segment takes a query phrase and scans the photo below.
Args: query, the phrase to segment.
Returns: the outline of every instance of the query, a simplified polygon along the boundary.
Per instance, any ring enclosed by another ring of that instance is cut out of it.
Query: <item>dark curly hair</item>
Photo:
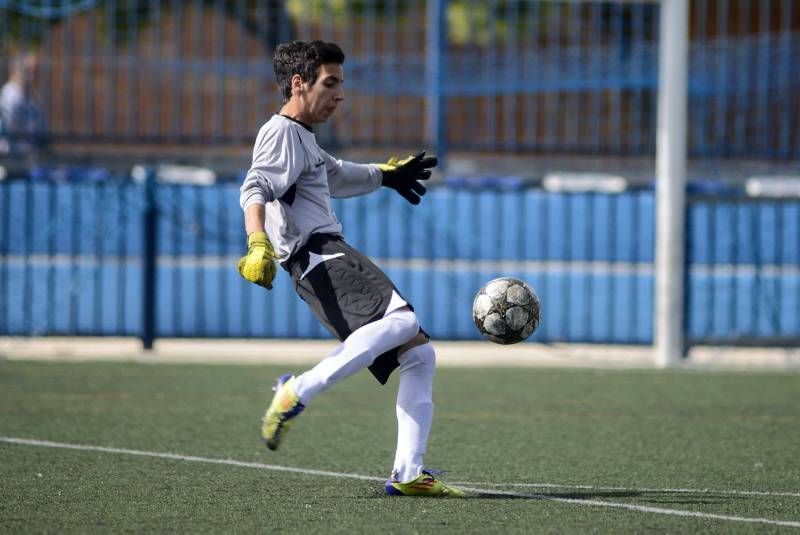
[[[320,66],[324,64],[343,64],[345,60],[345,55],[342,50],[337,44],[318,40],[312,41],[296,41],[279,45],[276,49],[273,58],[273,66],[277,83],[284,98],[284,102],[289,100],[291,96],[291,79],[294,74],[298,74],[304,82],[312,84],[316,82]]]

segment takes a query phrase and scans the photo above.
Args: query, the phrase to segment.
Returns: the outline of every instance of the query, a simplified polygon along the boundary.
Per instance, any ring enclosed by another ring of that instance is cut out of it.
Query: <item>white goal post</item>
[[[654,329],[653,347],[655,366],[664,368],[679,364],[683,357],[684,345],[684,301],[685,197],[687,154],[687,75],[688,53],[688,0],[660,0],[659,77],[656,152],[656,227]]]

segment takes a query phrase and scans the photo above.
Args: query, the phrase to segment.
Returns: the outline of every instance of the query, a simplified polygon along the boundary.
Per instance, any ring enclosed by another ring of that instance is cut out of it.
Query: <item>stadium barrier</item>
[[[329,336],[295,294],[289,277],[280,270],[273,292],[265,291],[241,279],[234,266],[246,247],[236,183],[201,186],[132,181],[122,176],[95,183],[0,181],[0,335],[27,336],[64,335],[137,336],[151,342],[154,337],[325,338]],[[648,189],[608,193],[557,193],[522,187],[506,190],[445,186],[432,188],[421,207],[412,207],[388,189],[369,196],[334,201],[348,240],[382,266],[415,307],[425,328],[437,339],[469,340],[479,337],[471,319],[471,304],[478,287],[491,278],[507,274],[526,280],[536,288],[544,306],[541,326],[531,339],[541,342],[645,344],[652,342],[654,193]],[[688,210],[686,339],[691,343],[798,345],[800,330],[800,199],[755,199],[736,196],[692,196]]]

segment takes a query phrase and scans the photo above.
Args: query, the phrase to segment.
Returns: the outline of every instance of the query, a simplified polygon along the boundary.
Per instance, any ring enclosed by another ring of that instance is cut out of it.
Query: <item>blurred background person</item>
[[[39,57],[34,51],[24,51],[12,56],[9,66],[9,78],[0,91],[0,152],[12,154],[28,153],[47,147],[47,125],[36,90],[39,68]]]

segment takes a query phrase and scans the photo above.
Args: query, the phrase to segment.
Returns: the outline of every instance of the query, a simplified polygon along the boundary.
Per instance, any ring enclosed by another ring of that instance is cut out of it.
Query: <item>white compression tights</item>
[[[424,466],[422,459],[425,452],[432,421],[433,408],[432,389],[435,366],[435,352],[430,342],[414,347],[399,356],[399,382],[396,406],[398,425],[397,446],[392,474],[393,479],[406,482],[412,480],[420,474]],[[381,319],[364,326],[355,331],[326,358],[310,370],[298,376],[295,388],[302,403],[307,405],[320,393],[371,364],[381,354],[407,342],[419,332],[419,324],[413,311],[403,308],[391,312]]]
[[[407,308],[401,308],[391,312],[379,320],[363,326],[352,333],[327,357],[310,370],[297,377],[296,392],[303,404],[307,405],[320,393],[342,380],[369,366],[378,356],[411,340],[419,331],[419,324],[414,312]]]

